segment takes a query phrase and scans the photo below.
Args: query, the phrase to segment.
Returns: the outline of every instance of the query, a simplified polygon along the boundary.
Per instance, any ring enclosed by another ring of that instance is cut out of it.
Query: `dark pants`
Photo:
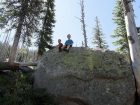
[[[66,49],[68,45],[66,43],[65,47]],[[72,45],[69,46],[72,47]]]
[[[62,50],[61,47],[63,46],[59,46],[59,52],[63,51]]]

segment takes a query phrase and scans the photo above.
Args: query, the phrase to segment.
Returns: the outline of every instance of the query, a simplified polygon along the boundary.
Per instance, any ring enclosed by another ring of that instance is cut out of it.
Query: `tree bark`
[[[15,61],[17,49],[18,44],[20,39],[22,28],[22,27],[24,20],[26,12],[26,9],[28,5],[28,2],[24,1],[23,0],[21,7],[22,7],[21,12],[19,16],[20,16],[18,22],[18,24],[16,32],[14,39],[13,46],[12,46],[9,58],[9,63],[13,63]]]
[[[12,64],[8,62],[0,62],[0,70],[19,70],[19,64],[17,63],[12,63]]]
[[[23,20],[22,16],[19,22],[18,26],[14,39],[13,46],[12,46],[9,58],[9,62],[12,63],[15,61],[16,54],[17,50],[17,48],[19,41],[22,27]]]
[[[129,46],[130,54],[132,65],[132,67],[136,81],[137,88],[137,92],[139,96],[140,99],[140,42],[138,38],[138,34],[137,32],[135,23],[133,10],[132,5],[130,1],[131,0],[122,0],[123,6],[125,13],[125,19],[127,34],[128,42]]]
[[[15,35],[13,44],[11,50],[9,58],[9,62],[12,63],[15,61],[16,54],[17,50],[17,48],[20,38],[20,36],[22,28],[22,24],[24,20],[22,16],[19,21],[19,22],[16,33]]]
[[[19,66],[37,66],[37,62],[25,62],[23,63],[19,63]]]
[[[78,18],[82,24],[82,29],[84,37],[84,46],[87,47],[88,47],[87,44],[87,38],[86,31],[85,27],[86,27],[84,18],[85,16],[84,10],[84,6],[83,2],[85,1],[81,0],[79,4],[80,4],[81,8],[81,19]]]
[[[0,62],[0,70],[20,70],[20,66],[37,66],[37,62],[32,62],[18,63],[14,63],[4,62]]]

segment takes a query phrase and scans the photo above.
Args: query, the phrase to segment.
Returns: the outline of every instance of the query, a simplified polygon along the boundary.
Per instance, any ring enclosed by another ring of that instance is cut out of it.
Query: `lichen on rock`
[[[58,96],[60,95],[61,97],[72,100],[81,100],[84,104],[84,101],[88,105],[133,105],[134,100],[135,88],[135,83],[131,68],[129,59],[127,55],[120,54],[116,52],[107,50],[103,51],[104,50],[93,50],[89,48],[82,47],[76,48],[71,48],[69,53],[64,51],[60,52],[59,53],[57,48],[50,50],[43,55],[38,64],[37,69],[35,72],[35,82],[34,87],[39,88],[46,88],[49,92]]]

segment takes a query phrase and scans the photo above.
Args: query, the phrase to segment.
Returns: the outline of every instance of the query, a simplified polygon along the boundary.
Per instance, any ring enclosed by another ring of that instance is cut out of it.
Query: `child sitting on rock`
[[[73,43],[74,43],[73,40],[69,39],[71,38],[71,35],[69,33],[67,36],[68,40],[66,40],[65,45],[61,48],[69,52],[69,48],[72,47]]]
[[[58,39],[58,45],[54,46],[50,45],[47,45],[47,48],[50,50],[58,46],[59,52],[61,52],[61,48],[63,47],[63,43],[61,43],[61,39]]]
[[[61,47],[63,47],[63,44],[61,43],[61,39],[58,39],[58,45],[57,45],[59,48],[59,52],[61,52]]]

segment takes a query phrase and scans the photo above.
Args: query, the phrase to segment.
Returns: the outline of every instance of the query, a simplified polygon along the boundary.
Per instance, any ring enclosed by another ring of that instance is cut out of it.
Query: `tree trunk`
[[[4,62],[0,62],[0,70],[20,70],[20,66],[37,66],[37,62],[32,62],[18,63],[14,63]]]
[[[36,61],[40,59],[41,55],[37,54]]]
[[[82,28],[84,37],[85,47],[89,47],[87,45],[87,40],[86,31],[85,27],[86,27],[84,19],[85,15],[84,10],[84,6],[83,1],[84,0],[80,1],[81,9],[81,15],[82,13],[81,19],[83,30]]]
[[[25,62],[23,63],[19,63],[19,66],[37,66],[37,62]]]
[[[136,81],[137,88],[137,92],[140,98],[140,42],[138,38],[138,34],[137,32],[135,23],[133,10],[132,5],[130,1],[131,0],[122,0],[123,6],[125,13],[125,19],[127,34],[128,42],[129,46],[130,54],[132,65],[132,67]]]
[[[9,64],[11,63],[5,62],[0,62],[0,70],[19,70],[19,64],[17,63]]]
[[[9,58],[9,63],[13,63],[15,60],[17,49],[18,44],[20,39],[20,36],[22,28],[22,24],[24,20],[23,16],[21,16],[19,20],[19,22],[16,33],[15,35],[13,44],[11,50]]]
[[[22,1],[21,8],[22,8],[20,13],[19,16],[18,24],[16,32],[14,39],[13,46],[12,46],[9,58],[9,62],[12,63],[13,63],[16,57],[17,47],[20,39],[22,28],[22,27],[24,20],[27,10],[26,10],[28,6],[28,2],[24,1]]]

